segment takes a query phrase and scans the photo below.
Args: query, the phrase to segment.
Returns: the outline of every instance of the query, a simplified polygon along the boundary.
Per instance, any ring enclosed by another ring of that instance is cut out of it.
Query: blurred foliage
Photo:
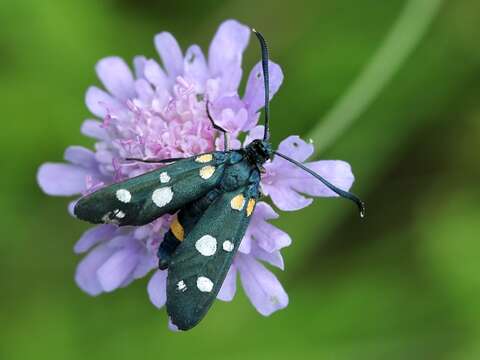
[[[92,66],[102,57],[114,54],[130,59],[137,54],[155,56],[152,40],[155,32],[170,30],[184,47],[196,41],[205,49],[221,20],[233,17],[262,30],[269,40],[273,59],[281,64],[287,78],[272,104],[274,144],[290,133],[308,135],[368,63],[407,1],[268,0],[180,2],[116,0],[100,1],[26,0],[0,3],[0,99],[3,111],[0,264],[0,359],[149,359],[166,358],[251,359],[304,357],[338,359],[480,359],[480,283],[478,257],[480,250],[479,166],[480,112],[480,58],[478,18],[480,3],[468,0],[446,1],[425,37],[381,94],[321,158],[336,158],[350,161],[357,179],[354,190],[368,202],[368,220],[360,221],[348,202],[320,199],[302,212],[284,213],[275,224],[289,231],[295,242],[285,253],[287,271],[277,274],[290,294],[290,307],[266,319],[258,315],[241,291],[232,303],[217,303],[203,323],[190,333],[178,334],[167,331],[165,311],[157,311],[147,300],[145,279],[114,293],[91,299],[77,288],[72,280],[78,257],[72,253],[73,244],[88,226],[73,219],[66,212],[67,200],[47,197],[39,191],[34,174],[43,161],[60,161],[65,147],[71,144],[92,145],[79,133],[79,125],[89,114],[82,101],[87,86],[98,83]],[[244,69],[250,68],[259,57],[257,45],[248,47]]]

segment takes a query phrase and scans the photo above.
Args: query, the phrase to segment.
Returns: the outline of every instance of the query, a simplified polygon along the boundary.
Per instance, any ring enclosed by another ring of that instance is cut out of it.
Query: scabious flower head
[[[250,72],[242,97],[238,89],[242,76],[242,55],[249,41],[250,29],[234,20],[228,20],[221,24],[210,45],[207,58],[198,45],[191,45],[184,54],[171,33],[164,32],[157,35],[154,42],[163,66],[154,59],[138,56],[133,59],[133,72],[122,58],[108,57],[98,62],[96,72],[105,89],[90,87],[86,95],[86,104],[96,119],[86,119],[81,128],[83,134],[95,140],[94,151],[78,146],[67,147],[64,157],[67,163],[45,163],[38,170],[38,181],[43,191],[50,195],[69,196],[85,195],[107,185],[144,173],[161,165],[126,161],[125,158],[164,158],[187,157],[200,153],[224,149],[223,142],[207,118],[206,103],[210,103],[211,112],[217,124],[229,131],[232,148],[241,148],[240,137],[245,134],[244,144],[263,136],[263,127],[258,125],[259,111],[264,104],[263,76],[260,63],[256,64]],[[165,304],[167,271],[157,270],[157,249],[170,225],[171,215],[166,215],[145,226],[118,227],[112,224],[98,225],[86,231],[74,246],[75,252],[84,256],[77,269],[75,279],[80,288],[91,295],[113,291],[153,272],[147,288],[151,302],[160,309]],[[288,295],[273,273],[265,267],[264,262],[283,270],[284,265],[280,250],[291,243],[290,236],[269,222],[279,216],[267,202],[259,202],[237,254],[217,298],[228,302],[235,296],[238,274],[245,291],[255,308],[265,316],[288,305]],[[279,157],[266,164],[261,184],[262,190],[279,209],[289,211],[301,209],[309,205],[313,199],[303,196],[336,196],[331,191],[310,175]],[[343,161],[316,161],[305,164],[342,189],[348,190],[354,181],[350,166]],[[298,161],[305,162],[313,152],[313,145],[296,136],[291,136],[280,142],[279,151]],[[283,79],[282,71],[277,64],[269,62],[271,97],[278,91]],[[70,213],[75,202],[69,205]]]

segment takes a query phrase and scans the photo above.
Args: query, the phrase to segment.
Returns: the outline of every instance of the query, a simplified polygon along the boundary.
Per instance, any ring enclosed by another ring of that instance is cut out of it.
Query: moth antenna
[[[359,210],[360,215],[361,219],[365,217],[366,213],[365,203],[361,200],[355,195],[349,192],[343,190],[339,188],[332,184],[312,170],[305,166],[301,163],[291,158],[276,151],[274,151],[275,154],[288,161],[292,163],[313,176],[320,181],[331,190],[341,197],[349,200],[354,202],[357,206]]]
[[[269,80],[268,59],[269,57],[267,44],[262,34],[254,29],[252,27],[252,32],[256,35],[259,41],[261,49],[262,61],[262,66],[264,78],[265,98],[264,116],[265,120],[264,121],[265,128],[263,140],[268,140],[270,136],[269,123]]]

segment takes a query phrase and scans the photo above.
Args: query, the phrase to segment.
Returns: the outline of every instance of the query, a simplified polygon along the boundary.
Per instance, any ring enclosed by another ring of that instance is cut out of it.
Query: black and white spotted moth
[[[205,316],[220,289],[249,223],[260,194],[259,189],[263,164],[275,154],[296,165],[308,172],[337,194],[356,203],[363,217],[365,210],[363,202],[354,195],[338,188],[302,164],[272,149],[269,140],[269,106],[268,50],[263,35],[253,30],[260,42],[265,90],[265,130],[263,140],[255,140],[243,149],[231,151],[226,144],[225,151],[217,151],[183,159],[166,159],[152,160],[128,159],[134,161],[155,162],[169,164],[156,170],[101,189],[80,199],[73,210],[78,218],[94,223],[114,223],[120,226],[146,224],[165,214],[176,214],[170,228],[158,250],[159,269],[168,269],[167,294],[167,311],[173,323],[181,330],[191,329]],[[207,114],[216,130],[223,132],[227,145],[227,133],[217,125],[209,114],[207,101]]]

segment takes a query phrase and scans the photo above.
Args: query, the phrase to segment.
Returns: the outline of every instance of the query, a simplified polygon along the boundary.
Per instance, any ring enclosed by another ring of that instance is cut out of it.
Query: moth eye
[[[210,178],[214,173],[215,171],[215,167],[211,166],[206,166],[200,169],[200,177],[201,177],[206,180]]]

